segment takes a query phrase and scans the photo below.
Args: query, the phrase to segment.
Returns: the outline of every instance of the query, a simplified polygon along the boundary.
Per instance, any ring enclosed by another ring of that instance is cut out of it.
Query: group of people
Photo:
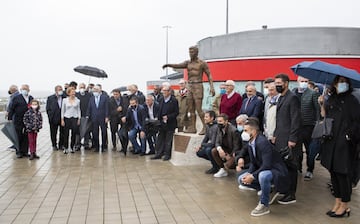
[[[351,80],[339,75],[334,79],[333,84],[324,90],[326,94],[322,95],[315,89],[311,81],[303,77],[298,77],[298,86],[292,90],[289,89],[289,77],[285,74],[279,74],[263,82],[263,93],[257,92],[254,82],[247,82],[245,89],[246,94],[242,95],[234,91],[235,83],[231,79],[220,85],[220,95],[215,98],[212,110],[205,112],[206,131],[203,141],[196,149],[197,156],[209,160],[212,167],[204,172],[218,178],[228,176],[228,171],[235,168],[239,188],[243,190],[257,190],[260,197],[258,206],[250,213],[254,216],[260,216],[270,213],[269,204],[276,201],[281,204],[290,204],[296,202],[296,195],[298,176],[302,171],[303,147],[305,150],[307,171],[304,176],[305,181],[312,180],[316,155],[319,155],[322,165],[329,170],[335,203],[332,208],[326,214],[331,217],[343,217],[350,214],[349,201],[350,203],[352,188],[356,187],[359,180],[359,168],[360,152],[359,148],[360,124],[360,111],[359,100],[354,93],[351,84]],[[331,138],[312,138],[312,133],[316,123],[325,117],[334,119]]]

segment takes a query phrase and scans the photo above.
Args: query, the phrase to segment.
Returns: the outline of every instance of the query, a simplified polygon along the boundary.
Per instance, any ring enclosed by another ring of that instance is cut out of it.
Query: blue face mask
[[[26,90],[21,90],[21,94],[25,96],[28,96],[28,91]]]
[[[243,130],[243,126],[241,125],[237,125],[237,130],[240,132],[244,131]]]
[[[226,92],[226,90],[224,89],[220,89],[220,94],[225,94]]]
[[[338,83],[336,88],[337,90],[337,92],[338,94],[346,92],[349,90],[349,84],[345,82],[341,82],[343,83]]]

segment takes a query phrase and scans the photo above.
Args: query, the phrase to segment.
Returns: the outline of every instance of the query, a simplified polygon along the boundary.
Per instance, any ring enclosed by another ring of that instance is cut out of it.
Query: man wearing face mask
[[[86,113],[92,123],[92,129],[94,144],[92,147],[95,148],[95,152],[100,152],[99,131],[100,126],[102,139],[101,151],[107,150],[107,124],[109,120],[109,102],[108,104],[109,99],[107,95],[102,93],[101,87],[98,85],[93,86],[93,96],[90,98],[88,108]]]
[[[287,169],[280,155],[273,147],[266,137],[260,133],[259,124],[258,120],[255,118],[249,118],[245,124],[243,133],[247,133],[249,137],[248,152],[250,156],[250,163],[249,170],[245,173],[239,176],[238,180],[240,185],[239,187],[241,190],[243,185],[246,188],[253,188],[257,190],[261,190],[260,200],[257,206],[251,213],[252,216],[261,216],[270,213],[269,206],[279,193],[275,193],[270,200],[271,185],[274,184],[275,188],[274,192],[280,192],[282,193],[287,191],[288,184],[287,173]]]
[[[80,83],[78,86],[78,90],[80,90],[76,93],[76,97],[80,100],[80,106],[81,116],[82,118],[86,117],[86,114],[90,98],[91,98],[91,95],[87,89],[85,83]],[[86,133],[85,133],[83,145],[85,149],[89,149],[89,146],[90,132]]]
[[[16,132],[18,137],[19,145],[19,149],[17,149],[16,154],[17,154],[17,158],[27,157],[28,155],[28,139],[24,124],[23,119],[25,113],[28,109],[30,103],[33,98],[29,93],[30,89],[29,90],[29,85],[25,84],[23,84],[20,89],[20,94],[13,98],[12,102],[9,109],[8,120],[13,122],[15,127]]]
[[[290,185],[289,192],[277,201],[281,204],[288,204],[295,203],[296,199],[295,195],[297,187],[297,183],[298,161],[301,150],[301,144],[300,133],[299,133],[301,125],[300,102],[299,98],[292,92],[288,89],[289,83],[289,77],[285,74],[279,74],[275,76],[275,84],[277,92],[280,94],[277,105],[276,118],[276,125],[274,133],[274,136],[271,141],[275,145],[275,149],[278,151],[288,146],[292,151],[293,157],[292,163],[286,165],[289,171]]]
[[[46,110],[48,117],[50,129],[50,134],[52,145],[53,150],[58,150],[58,149],[62,150],[64,145],[64,128],[61,124],[61,113],[62,103],[63,99],[66,94],[64,94],[63,89],[61,85],[57,85],[56,87],[55,85],[55,93],[47,98],[46,109]],[[57,137],[58,129],[60,133],[58,141],[57,142]]]
[[[247,147],[250,137],[248,133],[244,132],[244,125],[246,124],[248,117],[246,114],[240,114],[236,119],[237,129],[241,137],[239,151],[236,151],[234,154],[236,167],[237,175],[238,176],[245,172],[249,167],[250,158],[249,157]]]
[[[320,117],[320,108],[318,102],[318,98],[320,94],[316,92],[309,88],[308,89],[308,84],[309,80],[299,75],[297,80],[298,84],[298,88],[295,88],[293,91],[298,97],[300,99],[301,111],[301,128],[300,132],[301,140],[300,144],[304,144],[306,151],[307,172],[304,177],[304,180],[311,180],[313,176],[314,164],[314,158],[310,159],[310,152],[311,150],[315,152],[319,146],[317,140],[312,140],[311,135],[314,128],[316,122]],[[298,167],[299,171],[302,172],[302,167],[303,153],[300,151],[300,155]]]
[[[224,177],[229,175],[227,170],[235,168],[235,162],[234,153],[239,150],[240,146],[241,146],[239,133],[235,127],[229,122],[229,117],[225,114],[220,114],[217,118],[218,129],[216,141],[215,148],[212,149],[212,155],[219,168],[220,168],[218,172],[214,174],[214,177]]]

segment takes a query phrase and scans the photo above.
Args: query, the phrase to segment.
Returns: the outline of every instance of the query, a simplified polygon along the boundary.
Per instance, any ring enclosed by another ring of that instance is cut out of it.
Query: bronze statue
[[[204,112],[202,110],[203,88],[203,82],[202,78],[204,73],[206,74],[209,81],[210,87],[210,93],[213,97],[215,94],[212,77],[210,71],[206,62],[198,58],[198,47],[192,45],[189,49],[190,60],[184,62],[179,64],[167,64],[163,65],[163,69],[167,67],[182,69],[187,69],[188,75],[188,81],[189,93],[187,99],[188,109],[190,113],[189,122],[190,120],[188,129],[183,132],[188,133],[196,133],[196,119],[195,108],[203,124],[203,128],[199,134],[204,135],[205,131]]]

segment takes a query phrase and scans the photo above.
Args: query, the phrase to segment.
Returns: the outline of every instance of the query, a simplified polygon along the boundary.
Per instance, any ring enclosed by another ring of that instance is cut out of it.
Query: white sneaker
[[[249,187],[241,184],[237,187],[241,190],[256,191],[256,189]]]
[[[228,176],[228,172],[223,168],[221,168],[218,172],[214,174],[214,177],[220,178],[218,177],[224,177]]]
[[[304,177],[304,180],[307,181],[311,180],[313,177],[313,173],[309,171],[307,171]]]
[[[261,196],[262,192],[262,190],[261,190],[256,193],[258,194],[256,195]]]
[[[262,205],[260,201],[259,203],[253,211],[252,209],[251,216],[261,216],[267,214],[271,213],[270,212],[269,207],[266,207],[263,203]]]

